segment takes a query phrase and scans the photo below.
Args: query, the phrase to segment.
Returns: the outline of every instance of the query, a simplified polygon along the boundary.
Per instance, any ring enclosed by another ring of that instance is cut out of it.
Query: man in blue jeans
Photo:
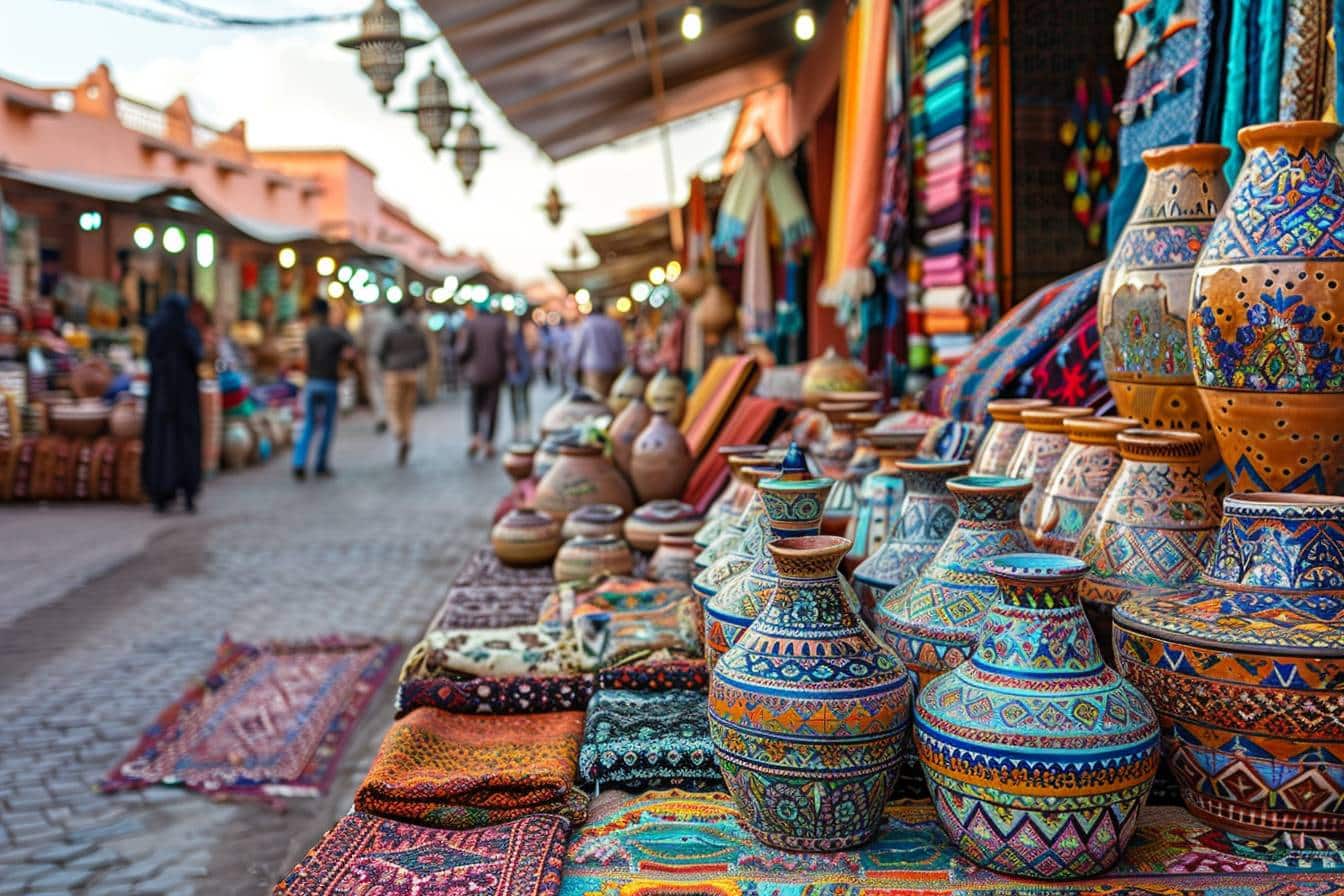
[[[327,462],[338,410],[338,386],[341,362],[354,360],[355,350],[351,335],[342,327],[333,326],[329,320],[330,310],[327,300],[314,298],[309,311],[311,322],[305,336],[307,364],[307,383],[305,391],[305,409],[303,426],[294,446],[293,461],[293,474],[296,480],[305,480],[310,444],[315,426],[322,426],[315,473],[319,477],[329,477],[334,474]]]

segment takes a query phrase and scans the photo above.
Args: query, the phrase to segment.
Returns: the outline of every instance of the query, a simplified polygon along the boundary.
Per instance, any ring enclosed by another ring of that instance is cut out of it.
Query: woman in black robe
[[[147,352],[150,365],[150,382],[146,418],[143,435],[142,477],[145,489],[157,512],[165,512],[181,491],[187,511],[193,512],[201,480],[202,449],[197,366],[204,355],[200,334],[187,318],[187,301],[181,294],[171,294],[164,299],[149,327]]]

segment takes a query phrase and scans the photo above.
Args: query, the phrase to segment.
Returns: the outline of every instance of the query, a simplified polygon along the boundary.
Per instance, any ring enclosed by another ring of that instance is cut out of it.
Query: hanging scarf
[[[721,202],[713,246],[734,261],[742,259],[748,226],[764,198],[776,220],[786,257],[795,258],[809,250],[814,228],[800,186],[786,162],[776,156],[763,136],[744,154],[742,164],[730,179]]]
[[[742,300],[744,333],[766,337],[773,328],[771,267],[766,208],[758,202],[747,231],[743,256],[742,291]]]

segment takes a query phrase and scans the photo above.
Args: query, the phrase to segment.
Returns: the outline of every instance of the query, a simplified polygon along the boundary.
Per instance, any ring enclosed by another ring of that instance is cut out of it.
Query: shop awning
[[[190,192],[185,185],[174,181],[118,177],[70,172],[39,171],[9,166],[0,166],[0,177],[14,181],[70,194],[111,202],[134,203],[156,195],[177,191]]]
[[[657,125],[692,115],[784,80],[800,46],[792,33],[792,19],[802,0],[738,0],[699,4],[704,12],[704,33],[695,41],[684,41],[679,29],[686,0],[421,0],[421,5],[448,40],[459,60],[515,127],[537,143],[552,159],[559,160]]]

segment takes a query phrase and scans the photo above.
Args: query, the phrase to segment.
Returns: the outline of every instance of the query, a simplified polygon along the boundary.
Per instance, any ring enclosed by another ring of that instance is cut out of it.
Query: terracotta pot
[[[684,535],[674,535],[665,533],[659,536],[658,544],[649,562],[649,577],[657,581],[675,581],[689,585],[695,574],[694,559],[697,552],[691,537]]]
[[[612,414],[619,415],[632,400],[643,395],[645,388],[645,381],[632,366],[626,366],[613,383],[607,399],[607,404]]]
[[[608,431],[608,438],[611,444],[611,456],[618,469],[628,477],[631,476],[630,462],[635,441],[652,419],[652,412],[641,396],[635,396],[616,417]]]
[[[1000,399],[987,403],[992,422],[976,454],[971,471],[972,475],[1005,475],[1018,446],[1027,432],[1022,422],[1023,410],[1050,407],[1050,402],[1045,399]]]
[[[246,466],[254,446],[254,437],[246,422],[236,417],[226,420],[223,430],[222,457],[224,467],[228,469],[241,469]]]
[[[543,437],[580,425],[590,419],[609,415],[610,411],[605,402],[595,397],[585,389],[576,388],[546,411],[541,422],[541,433]]]
[[[534,442],[515,442],[510,444],[502,459],[502,466],[513,481],[518,482],[526,479],[533,474],[534,460],[538,447]]]
[[[699,270],[685,270],[674,280],[674,289],[681,298],[688,303],[696,302],[709,284],[709,280],[705,273]]]
[[[103,358],[95,356],[82,361],[73,368],[70,379],[71,387],[77,398],[84,399],[101,398],[110,387],[114,378],[114,373],[110,364]]]
[[[1190,288],[1199,251],[1229,190],[1222,170],[1230,152],[1219,144],[1195,144],[1148,150],[1142,156],[1149,171],[1142,192],[1108,262],[1098,296],[1097,315],[1101,361],[1119,414],[1139,420],[1145,429],[1191,430],[1209,436],[1209,421],[1195,386],[1187,333],[1190,310]],[[1219,462],[1216,442],[1206,437],[1204,465],[1207,471]]]
[[[1197,583],[1178,591],[1131,598],[1115,609],[1115,652],[1119,669],[1152,700],[1161,723],[1165,755],[1190,812],[1211,826],[1259,841],[1296,842],[1321,836],[1336,847],[1344,832],[1344,629],[1344,498],[1265,493],[1230,495],[1212,559]]]
[[[595,538],[609,535],[620,537],[622,532],[622,521],[625,516],[623,508],[614,504],[589,504],[578,508],[569,514],[563,524],[561,531],[564,539],[583,537]]]
[[[1153,710],[1139,691],[1103,663],[1075,591],[1087,565],[1075,559],[1046,554],[1008,554],[984,564],[998,582],[998,596],[986,618],[978,647],[967,661],[932,681],[921,692],[914,711],[914,738],[938,819],[952,841],[970,860],[1003,874],[1049,879],[1070,879],[1101,874],[1118,861],[1135,830],[1159,764],[1158,726]]]
[[[635,505],[629,486],[614,465],[594,445],[559,445],[556,461],[538,483],[532,504],[534,508],[543,512],[562,522],[570,513],[586,504],[609,503],[619,505],[626,513],[633,509]]]
[[[828,347],[822,357],[811,362],[803,379],[803,399],[808,406],[815,407],[823,400],[823,392],[857,392],[867,390],[868,384],[867,372],[857,361],[839,355],[833,347]]]
[[[542,440],[536,453],[533,458],[533,466],[532,475],[534,479],[540,481],[559,458],[560,447],[567,444],[572,445],[580,443],[579,435],[576,429],[568,428],[557,432],[546,437]]]
[[[630,464],[632,481],[641,500],[646,502],[661,499],[680,499],[694,463],[685,438],[665,414],[656,411],[652,419],[636,440],[632,448]]]
[[[599,575],[629,575],[633,568],[633,558],[628,546],[619,538],[609,535],[592,538],[582,536],[568,540],[560,548],[555,558],[553,569],[555,581],[559,583],[591,579]]]
[[[1116,440],[1123,462],[1080,537],[1075,554],[1091,567],[1078,590],[1105,656],[1110,657],[1112,607],[1133,595],[1185,585],[1196,579],[1212,549],[1219,518],[1218,502],[1207,489],[1201,472],[1202,438],[1197,433],[1141,430],[1120,433]]]
[[[898,659],[878,642],[853,611],[835,569],[850,546],[843,538],[813,536],[784,539],[769,545],[779,576],[771,601],[712,671],[709,693],[710,733],[725,781],[743,816],[743,823],[762,842],[778,848],[813,852],[849,849],[871,840],[884,820],[884,806],[897,780],[901,746],[909,726],[910,680]]]
[[[696,321],[707,337],[716,338],[737,324],[737,308],[732,298],[726,289],[716,282],[712,282],[705,289],[701,297],[695,304],[692,312]]]
[[[1063,421],[1070,417],[1088,417],[1094,413],[1089,409],[1052,406],[1045,408],[1022,410],[1023,423],[1027,431],[1009,463],[1007,475],[1011,478],[1028,479],[1034,486],[1022,502],[1021,521],[1026,532],[1039,530],[1046,486],[1069,444]]]
[[[111,435],[115,438],[120,439],[140,438],[142,434],[144,421],[144,410],[140,400],[129,394],[122,394],[112,409],[108,421]]]
[[[543,565],[552,561],[562,543],[559,524],[547,515],[528,508],[516,508],[504,516],[491,530],[491,541],[498,559],[507,566],[526,567]]]
[[[691,536],[699,528],[703,518],[697,513],[692,505],[676,500],[656,500],[637,508],[624,523],[624,534],[628,543],[637,550],[652,552],[658,547],[661,536],[665,534]]]
[[[1072,554],[1101,497],[1120,467],[1121,459],[1116,440],[1121,432],[1138,427],[1138,421],[1129,417],[1105,416],[1065,419],[1064,426],[1069,442],[1045,489],[1041,506],[1039,527],[1029,534],[1042,550],[1065,555]]]
[[[93,398],[70,402],[50,405],[48,409],[48,420],[51,431],[57,434],[75,438],[96,438],[107,429],[110,413],[109,408],[99,399]]]
[[[1243,128],[1238,139],[1247,152],[1240,174],[1209,235],[1195,271],[1189,334],[1196,382],[1235,490],[1344,494],[1344,279],[1344,252],[1339,235],[1344,229],[1344,172],[1332,151],[1341,127],[1323,122],[1290,122]]]
[[[665,414],[673,425],[679,425],[684,414],[686,402],[686,386],[680,378],[672,375],[664,368],[660,368],[648,385],[644,393],[644,400],[652,412]]]

